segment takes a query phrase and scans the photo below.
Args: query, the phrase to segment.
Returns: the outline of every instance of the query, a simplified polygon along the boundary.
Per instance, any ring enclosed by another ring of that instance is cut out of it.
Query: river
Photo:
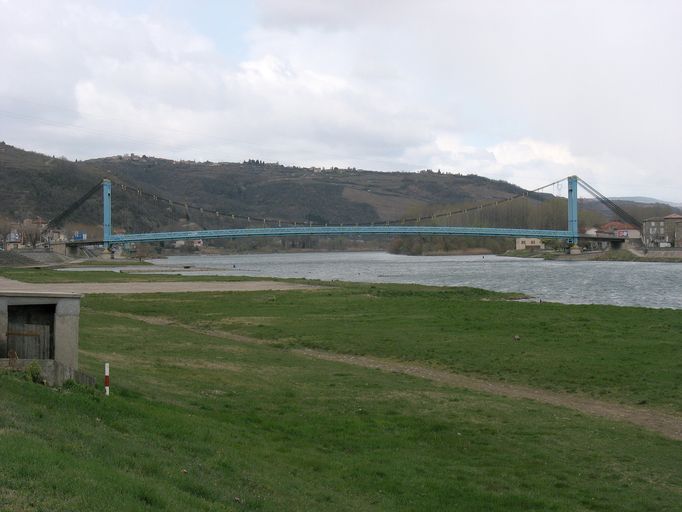
[[[370,282],[411,283],[442,286],[468,286],[497,291],[522,292],[538,300],[575,304],[602,304],[682,309],[682,264],[660,263],[568,261],[553,261],[495,256],[412,256],[394,255],[381,252],[342,252],[336,253],[295,253],[216,256],[175,256],[151,261],[160,267],[153,272],[190,273],[194,275],[233,275]]]

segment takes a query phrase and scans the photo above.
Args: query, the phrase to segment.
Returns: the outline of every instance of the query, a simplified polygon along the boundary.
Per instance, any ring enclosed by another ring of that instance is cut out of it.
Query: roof
[[[14,291],[10,291],[0,290],[0,298],[5,297],[39,298],[82,298],[83,295],[78,293],[65,292],[61,293],[45,292]]]
[[[603,231],[618,230],[637,230],[638,228],[631,224],[626,223],[619,221],[611,221],[599,227],[599,230]]]
[[[682,220],[682,215],[676,213],[672,213],[665,216],[657,216],[644,219],[644,222],[654,221],[675,220]]]

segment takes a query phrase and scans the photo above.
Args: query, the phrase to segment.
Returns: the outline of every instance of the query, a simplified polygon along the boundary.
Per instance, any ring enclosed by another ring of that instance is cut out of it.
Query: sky
[[[646,196],[682,203],[682,3],[678,0],[324,0],[193,0],[0,0],[0,140],[23,148],[75,159],[131,153],[190,160],[239,161],[251,158],[296,165],[352,167],[382,171],[411,171],[426,169],[476,174],[533,189],[575,173],[609,196]]]

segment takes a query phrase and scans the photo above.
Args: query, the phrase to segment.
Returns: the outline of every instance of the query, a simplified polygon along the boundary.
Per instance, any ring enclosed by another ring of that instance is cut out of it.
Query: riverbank
[[[503,256],[510,257],[540,259],[552,261],[600,261],[607,262],[611,261],[626,262],[657,263],[682,263],[682,257],[674,255],[668,255],[664,252],[653,252],[649,253],[635,252],[625,249],[614,250],[583,252],[579,254],[566,254],[565,252],[553,251],[537,251],[519,250],[505,252]]]
[[[179,278],[186,280],[301,279],[324,281],[384,282],[450,286],[469,286],[503,292],[520,292],[541,301],[581,304],[605,304],[682,309],[682,289],[674,284],[682,280],[682,266],[659,263],[572,261],[546,261],[534,258],[514,258],[491,255],[445,256],[405,256],[373,252],[343,253],[267,254],[170,257],[151,261],[154,266],[129,266],[81,267],[56,270],[27,268],[22,270],[0,269],[0,276],[27,281],[73,282],[81,279],[96,282],[159,281]]]
[[[172,510],[444,510],[576,510],[596,503],[604,511],[674,510],[682,495],[682,454],[674,437],[682,418],[680,318],[676,311],[516,302],[518,296],[472,289],[335,282],[321,289],[235,293],[182,293],[127,296],[89,295],[82,302],[80,367],[97,376],[106,360],[112,367],[112,396],[71,386],[59,392],[0,374],[1,481],[0,508],[12,511],[33,508],[65,510],[154,508]],[[626,330],[612,319],[626,316],[630,323]],[[602,405],[600,410],[583,409],[580,404]],[[654,419],[637,423],[632,415]],[[599,413],[613,407],[613,416]],[[658,419],[669,425],[660,430]]]

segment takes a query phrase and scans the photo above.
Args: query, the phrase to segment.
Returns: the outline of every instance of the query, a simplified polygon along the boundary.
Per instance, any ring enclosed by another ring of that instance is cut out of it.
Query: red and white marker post
[[[110,377],[109,372],[109,363],[105,363],[105,374],[104,378],[105,396],[109,396]]]

